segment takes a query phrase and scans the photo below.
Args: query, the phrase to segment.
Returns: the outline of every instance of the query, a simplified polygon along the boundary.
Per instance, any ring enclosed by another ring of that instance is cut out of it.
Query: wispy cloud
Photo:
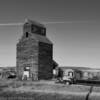
[[[94,23],[97,22],[97,21],[51,21],[51,22],[42,22],[43,24],[48,25],[48,24],[74,24],[74,23]],[[0,26],[22,26],[24,23],[0,23]],[[98,21],[99,22],[99,21]]]
[[[19,26],[25,24],[23,23],[1,23],[0,26]]]
[[[52,22],[44,22],[44,24],[66,24],[79,23],[93,23],[98,21],[60,21],[58,22],[54,21]]]

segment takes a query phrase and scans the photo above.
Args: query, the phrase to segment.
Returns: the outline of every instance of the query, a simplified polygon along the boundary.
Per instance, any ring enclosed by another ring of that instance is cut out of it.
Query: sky
[[[100,0],[0,0],[0,66],[16,66],[16,44],[22,35],[23,34],[22,29],[22,25],[17,25],[5,26],[1,24],[16,23],[24,23],[25,19],[28,18],[39,22],[45,25],[47,29],[47,36],[53,43],[53,57],[56,62],[61,66],[80,66],[85,67],[100,68]]]

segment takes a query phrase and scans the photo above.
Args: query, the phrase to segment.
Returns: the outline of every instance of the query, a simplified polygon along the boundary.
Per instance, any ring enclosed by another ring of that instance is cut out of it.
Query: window
[[[27,31],[26,33],[26,38],[27,38],[29,34],[28,33]]]
[[[29,71],[31,69],[28,67],[24,67],[24,71]]]
[[[68,75],[69,76],[73,77],[71,76],[73,76],[73,72],[69,72]]]

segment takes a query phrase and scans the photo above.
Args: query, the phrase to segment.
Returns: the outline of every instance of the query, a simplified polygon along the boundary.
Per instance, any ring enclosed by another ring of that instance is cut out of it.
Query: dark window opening
[[[29,71],[30,68],[28,67],[24,67],[24,71]]]
[[[29,32],[26,32],[26,36],[27,38],[29,34],[27,33]]]
[[[73,76],[73,72],[69,72],[68,75],[69,76]]]

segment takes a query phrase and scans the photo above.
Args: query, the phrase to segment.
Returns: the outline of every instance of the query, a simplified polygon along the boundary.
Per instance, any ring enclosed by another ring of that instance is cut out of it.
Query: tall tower
[[[53,62],[53,45],[51,41],[46,37],[46,30],[45,26],[41,24],[31,20],[27,20],[23,26],[23,34],[21,38],[17,44],[17,58],[16,56],[17,61],[16,64],[18,77],[19,79],[22,78],[24,73],[29,74],[29,79],[35,80],[40,79],[48,79],[52,78]]]

